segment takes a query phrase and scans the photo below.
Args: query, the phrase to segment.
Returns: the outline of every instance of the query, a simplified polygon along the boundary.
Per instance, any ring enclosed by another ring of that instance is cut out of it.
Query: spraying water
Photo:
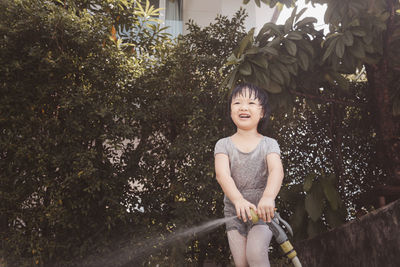
[[[163,238],[158,237],[137,242],[135,244],[126,246],[104,257],[97,258],[99,257],[88,259],[91,263],[85,263],[84,266],[120,266],[139,259],[144,256],[155,252],[167,246],[168,245],[185,237],[192,237],[196,234],[204,233],[210,231],[227,222],[235,218],[237,216],[231,216],[233,217],[228,217],[209,221],[197,226],[186,229],[179,230],[171,233]]]

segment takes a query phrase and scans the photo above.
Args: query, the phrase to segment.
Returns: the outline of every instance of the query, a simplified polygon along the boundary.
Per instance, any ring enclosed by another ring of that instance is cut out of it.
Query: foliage
[[[289,106],[292,102],[293,91],[307,93],[318,96],[320,87],[327,82],[346,92],[350,86],[342,74],[350,74],[362,69],[363,64],[372,65],[377,64],[383,57],[386,61],[390,72],[396,72],[400,61],[398,57],[400,51],[398,44],[400,39],[399,30],[400,19],[395,10],[400,8],[398,1],[393,1],[392,5],[382,0],[371,1],[366,5],[363,0],[351,1],[339,1],[319,0],[310,2],[321,4],[329,4],[325,16],[325,22],[330,26],[330,31],[326,36],[314,29],[313,25],[317,19],[309,17],[299,20],[306,9],[296,13],[298,8],[294,8],[291,17],[287,19],[284,25],[276,25],[272,23],[265,24],[256,37],[252,29],[234,52],[227,60],[227,65],[235,64],[235,67],[229,78],[228,87],[231,87],[238,79],[256,83],[263,87],[277,98],[276,102],[278,107]],[[390,94],[392,98],[390,104],[394,115],[399,114],[398,81],[389,73],[389,79],[393,79],[393,85]],[[384,39],[385,33],[391,37],[385,43]],[[274,4],[278,1],[265,1]]]
[[[255,0],[256,5],[259,7],[260,7],[261,3],[262,2],[270,6],[271,8],[276,6],[277,5],[281,6],[285,5],[285,6],[289,7],[293,4],[295,0]],[[250,2],[250,0],[244,0],[242,1],[246,4]]]
[[[251,29],[227,60],[225,66],[234,67],[223,85],[230,88],[240,81],[255,83],[270,93],[275,115],[281,118],[287,115],[302,121],[293,111],[299,111],[296,104],[300,99],[317,114],[324,110],[331,112],[330,120],[325,120],[328,127],[321,124],[311,132],[315,138],[334,143],[333,149],[332,166],[327,161],[320,164],[328,168],[328,172],[316,170],[301,173],[300,179],[293,183],[299,186],[310,181],[312,176],[317,172],[319,177],[312,185],[294,190],[301,194],[301,209],[297,209],[302,215],[295,215],[303,218],[307,212],[313,223],[319,217],[326,227],[335,223],[329,224],[327,215],[323,213],[324,207],[323,202],[327,201],[332,204],[326,193],[322,194],[322,186],[327,180],[323,173],[329,173],[336,178],[336,189],[346,203],[347,211],[354,214],[354,209],[369,209],[370,205],[376,205],[373,200],[379,195],[385,195],[393,199],[399,198],[399,187],[390,187],[400,183],[398,173],[400,162],[398,153],[400,128],[398,106],[399,101],[398,72],[399,66],[398,49],[400,16],[394,11],[400,8],[398,1],[387,1],[379,0],[366,2],[361,0],[351,1],[312,0],[308,2],[328,5],[324,20],[329,26],[330,32],[325,35],[322,31],[316,31],[313,25],[317,19],[309,17],[302,18],[305,9],[298,12],[296,7],[283,26],[267,22],[257,35]],[[348,174],[354,170],[352,166],[347,166],[344,156],[351,148],[362,156],[369,165],[363,166],[377,174],[372,176],[365,173],[358,186]],[[366,70],[367,84],[363,86],[351,84],[351,74],[362,74],[361,70]],[[342,128],[358,131],[365,128],[369,130],[352,138]],[[362,140],[369,140],[366,151],[364,146],[357,145]],[[322,138],[314,135],[322,129],[329,130],[322,133]],[[262,1],[273,6],[279,1]],[[359,91],[353,89],[364,89],[359,99]],[[319,142],[317,148],[324,147],[323,142]],[[388,185],[388,189],[379,185],[378,180],[381,184]],[[356,191],[349,190],[348,184],[357,185],[350,187]],[[316,118],[323,121],[324,115]],[[326,158],[330,152],[321,155]],[[354,122],[356,127],[349,128]],[[261,1],[255,1],[258,6]],[[313,138],[308,143],[313,144]],[[368,153],[373,157],[367,158]],[[364,125],[371,122],[370,126]]]
[[[164,31],[167,27],[161,27],[161,21],[157,18],[161,9],[156,9],[150,4],[149,0],[110,0],[106,1],[102,0],[53,0],[54,3],[69,9],[73,12],[83,15],[87,13],[97,16],[99,19],[99,29],[105,33],[109,33],[109,37],[124,51],[132,54],[137,57],[146,54],[160,56],[165,52],[159,48],[170,42],[169,34]]]
[[[133,215],[126,212],[128,204],[135,205],[136,198],[126,194],[132,188],[123,174],[125,163],[120,160],[120,149],[126,136],[134,136],[137,132],[128,119],[133,115],[126,104],[130,93],[125,86],[147,66],[138,65],[119,50],[109,38],[108,29],[112,22],[109,16],[97,8],[95,13],[82,9],[76,9],[71,3],[81,4],[90,2],[67,1],[62,4],[32,0],[28,1],[1,1],[0,52],[2,76],[1,80],[0,117],[1,138],[0,143],[0,164],[1,254],[8,266],[47,266],[62,265],[80,260],[89,253],[107,251],[112,244],[112,239],[120,236]]]

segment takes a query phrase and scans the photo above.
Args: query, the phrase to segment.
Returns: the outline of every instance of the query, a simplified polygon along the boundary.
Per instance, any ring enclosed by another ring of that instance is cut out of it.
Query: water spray
[[[279,213],[275,212],[273,217],[270,222],[266,222],[273,234],[277,242],[280,246],[283,251],[285,256],[292,262],[295,267],[300,267],[302,266],[297,256],[297,252],[294,249],[281,225],[278,223],[282,223],[293,238],[293,233],[292,229],[288,223],[280,217]],[[259,221],[259,217],[253,209],[250,209],[251,213],[251,218],[253,223],[257,223]]]

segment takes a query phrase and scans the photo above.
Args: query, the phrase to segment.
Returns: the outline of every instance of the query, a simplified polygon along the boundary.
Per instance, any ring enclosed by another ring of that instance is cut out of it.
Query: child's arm
[[[255,205],[244,199],[242,195],[237,188],[233,179],[231,176],[229,165],[229,159],[227,155],[221,153],[215,154],[215,166],[216,176],[217,180],[225,194],[231,201],[235,206],[236,212],[238,217],[243,219],[243,221],[247,221],[246,214],[248,218],[251,218],[250,208],[256,210]]]
[[[284,175],[283,168],[279,154],[275,153],[271,153],[266,156],[267,160],[267,164],[269,172],[268,178],[267,185],[262,197],[259,202],[257,211],[259,216],[265,221],[270,222],[272,217],[273,217],[275,205],[275,199],[279,192],[283,179]]]

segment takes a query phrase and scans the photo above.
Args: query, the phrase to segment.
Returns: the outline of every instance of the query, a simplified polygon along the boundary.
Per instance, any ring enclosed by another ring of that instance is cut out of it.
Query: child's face
[[[250,130],[257,129],[258,123],[263,116],[263,110],[260,104],[259,100],[254,97],[254,94],[250,94],[250,92],[248,89],[244,89],[241,94],[238,94],[232,98],[231,107],[231,116],[232,120],[236,126],[240,129],[245,130]]]

